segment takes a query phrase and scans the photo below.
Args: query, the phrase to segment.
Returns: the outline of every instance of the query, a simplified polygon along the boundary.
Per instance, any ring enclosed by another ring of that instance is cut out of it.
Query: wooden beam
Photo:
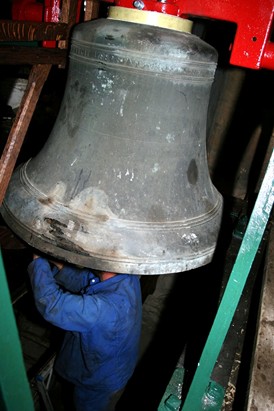
[[[0,20],[0,41],[10,42],[17,41],[30,41],[59,40],[63,40],[67,38],[68,34],[68,25],[65,23],[56,23],[19,21],[7,20]]]
[[[57,65],[61,67],[65,67],[67,59],[67,50],[65,49],[54,48],[32,47],[5,46],[0,47],[0,64],[4,65],[27,65],[44,64],[48,64]]]
[[[23,142],[30,122],[43,86],[48,76],[51,66],[50,64],[46,65],[34,65],[32,68],[25,93],[19,109],[17,113],[3,152],[0,161],[0,205],[2,202],[8,185],[21,148]]]

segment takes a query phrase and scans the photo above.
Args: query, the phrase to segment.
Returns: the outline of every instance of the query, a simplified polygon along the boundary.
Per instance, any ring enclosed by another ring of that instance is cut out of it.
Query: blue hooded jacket
[[[66,330],[62,347],[56,361],[55,369],[61,376],[76,385],[82,385],[115,391],[124,387],[133,373],[138,358],[141,327],[142,305],[140,282],[138,275],[119,274],[102,282],[88,269],[80,269],[70,266],[65,266],[60,272],[56,267],[52,269],[48,261],[40,257],[29,264],[28,270],[36,304],[38,310],[45,319],[56,326]]]

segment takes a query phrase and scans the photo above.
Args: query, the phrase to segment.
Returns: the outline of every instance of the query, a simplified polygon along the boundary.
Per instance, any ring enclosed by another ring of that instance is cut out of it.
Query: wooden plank
[[[28,47],[6,46],[8,47],[2,46],[0,49],[0,64],[20,65],[50,64],[65,67],[67,59],[67,49],[60,49],[36,47]]]
[[[253,357],[248,399],[247,411],[273,411],[274,407],[273,385],[274,381],[274,365],[273,361],[274,341],[274,307],[273,303],[274,297],[274,231],[273,226],[270,232],[262,289],[261,298],[260,310],[258,318],[258,326]]]
[[[29,78],[27,88],[18,111],[0,160],[0,205],[2,202],[15,165],[33,113],[41,91],[51,69],[51,65],[33,65]]]
[[[62,4],[61,21],[61,22],[66,23],[68,28],[67,31],[67,37],[65,41],[61,41],[58,43],[58,47],[62,49],[68,47],[69,41],[69,37],[72,27],[76,24],[77,18],[77,16],[78,0],[63,0]]]
[[[42,22],[17,21],[9,20],[0,20],[0,41],[10,42],[17,41],[30,41],[59,40],[63,40],[67,38],[68,34],[68,25],[64,23]]]
[[[99,14],[100,4],[100,0],[86,0],[86,4],[85,11],[84,20],[87,21],[92,20],[98,18]]]

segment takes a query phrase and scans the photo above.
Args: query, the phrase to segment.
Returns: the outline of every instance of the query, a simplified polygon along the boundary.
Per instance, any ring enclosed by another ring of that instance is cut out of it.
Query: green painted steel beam
[[[177,366],[175,369],[168,385],[160,403],[157,411],[178,411],[180,410],[181,402],[180,396],[181,396],[182,387],[184,376],[185,369],[182,367]]]
[[[248,224],[235,262],[211,329],[205,345],[193,379],[181,411],[199,411],[212,409],[205,404],[207,400],[206,395],[210,382],[210,377],[230,326],[255,257],[263,236],[272,209],[274,198],[274,150],[273,150],[259,193]]]
[[[0,248],[0,389],[0,411],[34,411],[34,405],[27,377],[17,328],[12,305],[7,281],[1,252]]]
[[[183,367],[176,367],[174,372],[163,396],[158,408],[157,411],[181,411],[182,400],[181,399],[184,376],[185,371]],[[205,400],[206,408],[203,408],[209,411],[219,411],[222,405],[223,400],[225,392],[224,388],[219,384],[211,380],[206,391],[205,396]]]

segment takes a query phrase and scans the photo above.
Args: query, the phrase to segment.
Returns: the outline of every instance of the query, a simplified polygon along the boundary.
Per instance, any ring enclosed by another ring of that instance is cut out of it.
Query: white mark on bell
[[[113,80],[109,79],[106,79],[106,83],[102,84],[101,85],[102,89],[105,90],[109,91],[111,93],[113,92],[112,89]]]
[[[175,139],[174,135],[173,135],[169,133],[168,133],[166,137],[166,140],[170,143],[175,140]]]
[[[70,220],[69,220],[67,228],[68,228],[68,230],[72,231],[74,229],[75,223],[74,221]]]
[[[184,235],[180,238],[183,240],[184,244],[193,245],[197,245],[199,244],[199,240],[196,234],[195,233],[192,233],[188,234],[182,234]]]
[[[125,173],[125,176],[130,176],[130,181],[133,181],[134,177],[134,172],[132,171],[130,172],[128,168]]]
[[[120,209],[121,207],[117,198],[115,198],[115,201],[117,209]],[[117,194],[116,193],[116,195],[117,195]]]
[[[122,97],[122,101],[120,109],[120,113],[121,117],[123,117],[123,113],[124,105],[127,93],[127,91],[123,90],[121,91]]]
[[[40,219],[38,219],[35,221],[35,225],[37,229],[40,229],[41,227],[41,223]]]
[[[159,170],[159,164],[157,163],[155,163],[152,169],[152,172],[155,173]]]

